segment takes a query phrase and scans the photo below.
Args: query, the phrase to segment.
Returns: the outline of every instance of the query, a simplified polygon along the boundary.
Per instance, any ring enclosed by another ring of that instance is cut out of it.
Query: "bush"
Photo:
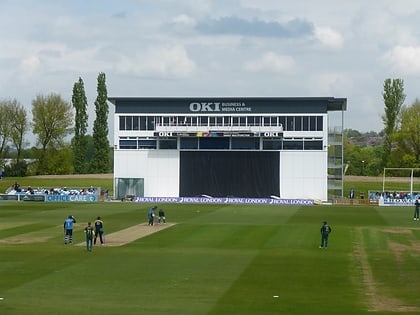
[[[28,164],[23,160],[18,160],[20,161],[15,161],[10,164],[11,165],[6,165],[5,168],[4,175],[8,176],[9,177],[24,177],[27,175],[28,169]]]

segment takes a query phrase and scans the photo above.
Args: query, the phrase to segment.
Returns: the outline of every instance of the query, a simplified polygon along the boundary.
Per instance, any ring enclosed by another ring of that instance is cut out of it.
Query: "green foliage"
[[[73,174],[73,158],[72,151],[69,146],[63,146],[61,149],[57,150],[53,148],[47,150],[46,158],[48,162],[48,174],[60,175],[69,174]]]
[[[25,176],[27,175],[28,167],[28,166],[25,160],[18,160],[20,161],[15,161],[11,163],[11,164],[4,167],[4,171],[6,175],[7,174],[8,177],[20,177]]]
[[[20,104],[17,100],[13,99],[14,100],[1,101],[0,104],[0,157],[6,157],[7,149],[8,149],[7,145],[9,144],[13,145],[13,146],[16,151],[16,158],[18,161],[21,157],[21,152],[23,148],[24,142],[24,134],[27,132],[28,124],[26,111],[22,104]]]
[[[382,94],[384,102],[385,108],[385,112],[382,118],[384,125],[385,138],[384,145],[384,152],[383,156],[382,163],[384,167],[389,166],[389,161],[393,144],[395,131],[397,130],[399,121],[398,120],[401,108],[405,100],[404,87],[404,81],[401,79],[389,79],[389,78],[384,81],[384,90]]]
[[[399,156],[402,161],[402,167],[420,167],[420,100],[416,100],[411,106],[404,106],[401,111],[401,126],[396,135],[396,141],[398,145],[396,152],[396,160]],[[400,157],[403,156],[403,159]]]
[[[108,137],[108,116],[109,110],[107,100],[107,96],[106,79],[104,73],[100,73],[98,76],[97,92],[98,94],[95,102],[96,118],[94,122],[93,131],[93,141],[94,151],[93,158],[90,165],[90,171],[93,173],[106,173],[110,171],[109,159],[108,159],[110,148]]]
[[[32,103],[33,125],[33,132],[37,137],[37,143],[41,145],[41,150],[39,151],[38,160],[37,174],[50,174],[50,169],[48,162],[54,157],[48,156],[48,149],[57,150],[63,147],[63,139],[72,132],[72,128],[70,128],[73,122],[71,105],[62,99],[60,95],[52,93],[48,96],[38,95]]]
[[[345,132],[344,135],[343,145],[344,155],[344,164],[347,166],[346,175],[377,176],[383,172],[382,163],[383,146],[379,144],[375,146],[371,146],[367,144],[367,138],[366,134],[359,134],[357,137],[357,141],[354,137],[354,133],[350,132],[350,133]],[[363,142],[364,144],[357,144],[355,141]],[[353,134],[352,139],[348,136]],[[375,137],[378,135],[371,135]]]
[[[88,160],[87,156],[88,146],[88,140],[86,135],[87,131],[88,122],[87,105],[87,99],[85,93],[83,80],[79,77],[79,81],[74,84],[73,91],[72,101],[75,112],[75,119],[74,136],[72,140],[72,148],[74,160],[73,162],[74,168],[75,173],[88,173]]]

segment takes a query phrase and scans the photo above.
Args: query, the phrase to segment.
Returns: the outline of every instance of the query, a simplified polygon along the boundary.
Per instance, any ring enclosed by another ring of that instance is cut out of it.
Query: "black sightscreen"
[[[234,197],[268,198],[272,195],[279,196],[279,152],[259,151],[241,151],[181,151],[180,160],[180,196],[186,197],[197,196],[205,194],[214,197],[225,197],[229,196]]]

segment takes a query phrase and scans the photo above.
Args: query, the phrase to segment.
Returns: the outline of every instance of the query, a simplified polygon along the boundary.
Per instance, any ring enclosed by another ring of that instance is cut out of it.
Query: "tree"
[[[395,132],[398,127],[398,119],[400,112],[402,106],[405,100],[404,87],[404,83],[402,79],[391,79],[389,78],[384,81],[384,90],[382,94],[385,106],[385,113],[382,118],[384,125],[384,130],[385,134],[383,155],[382,160],[382,166],[384,167],[389,166],[390,159],[392,146],[394,140],[394,136]]]
[[[95,107],[96,117],[94,122],[93,131],[93,137],[94,153],[93,158],[91,162],[91,173],[106,173],[110,171],[109,160],[108,158],[110,149],[109,145],[108,136],[108,123],[107,121],[109,110],[107,102],[107,96],[106,79],[104,73],[99,73],[97,80],[97,92],[98,94],[95,103]]]
[[[10,101],[1,101],[0,104],[0,158],[6,157],[5,156],[5,152],[7,149],[7,145],[9,141],[12,127],[11,120]]]
[[[23,105],[19,103],[14,99],[10,104],[9,108],[11,117],[11,127],[10,138],[16,150],[16,164],[19,164],[21,157],[22,150],[24,145],[24,136],[27,131],[29,126],[27,118],[27,113]]]
[[[84,84],[83,80],[79,76],[79,81],[74,84],[73,91],[72,101],[75,112],[75,118],[74,137],[72,140],[72,150],[74,159],[73,161],[74,169],[75,173],[88,173],[87,153],[88,147],[87,148],[88,143],[87,136],[86,137],[88,122],[87,105],[87,99],[85,93]]]
[[[410,107],[403,106],[401,110],[401,125],[396,137],[398,145],[397,148],[397,153],[395,159],[398,159],[402,163],[401,167],[420,167],[420,100],[416,99],[414,103]]]
[[[64,138],[69,135],[72,131],[71,127],[73,123],[72,114],[72,108],[70,104],[62,99],[60,95],[52,93],[48,96],[39,95],[32,102],[33,128],[33,132],[37,137],[37,144],[41,144],[41,149],[38,158],[38,162],[37,174],[49,174],[50,170],[48,166],[48,162],[49,158],[48,153],[52,154],[53,150],[47,151],[47,149],[58,149],[64,146]]]

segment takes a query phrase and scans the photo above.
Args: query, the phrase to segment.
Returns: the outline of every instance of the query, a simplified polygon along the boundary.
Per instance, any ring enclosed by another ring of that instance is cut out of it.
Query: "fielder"
[[[94,229],[91,225],[91,222],[88,222],[88,224],[84,229],[84,231],[86,235],[86,245],[87,251],[91,252],[92,250],[93,242],[93,238],[95,234]]]
[[[322,226],[321,227],[320,231],[321,233],[321,244],[319,248],[327,248],[328,246],[328,242],[329,234],[331,233],[332,229],[328,224],[327,221],[324,221]]]

